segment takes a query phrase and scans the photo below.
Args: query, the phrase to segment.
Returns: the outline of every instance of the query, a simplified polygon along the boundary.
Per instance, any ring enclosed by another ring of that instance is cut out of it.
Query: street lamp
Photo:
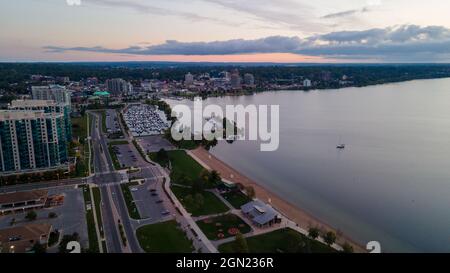
[[[15,246],[13,245],[11,246],[10,247],[10,253],[15,253],[14,248],[15,250]]]

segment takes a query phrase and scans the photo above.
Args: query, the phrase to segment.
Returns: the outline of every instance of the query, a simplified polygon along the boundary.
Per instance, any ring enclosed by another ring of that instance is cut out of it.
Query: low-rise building
[[[23,253],[32,252],[32,248],[37,244],[40,244],[47,248],[48,242],[52,228],[51,224],[31,224],[29,225],[21,226],[4,229],[0,231],[0,243],[1,249],[0,253]]]
[[[266,204],[259,200],[254,200],[240,207],[243,214],[247,216],[257,226],[261,228],[271,226],[281,221],[281,217],[279,213],[270,205]]]
[[[27,210],[44,208],[46,204],[48,197],[48,191],[44,190],[38,190],[34,191],[20,192],[4,194],[0,194],[0,215],[1,215],[13,212],[21,212]]]

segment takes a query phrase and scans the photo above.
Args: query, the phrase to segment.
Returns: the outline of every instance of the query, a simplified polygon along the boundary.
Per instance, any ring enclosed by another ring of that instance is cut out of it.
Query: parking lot
[[[121,134],[121,129],[119,124],[117,112],[116,111],[112,109],[108,109],[107,111],[106,109],[106,125],[107,133],[110,135],[116,135]]]
[[[154,136],[148,136],[136,138],[137,141],[142,148],[148,153],[158,152],[159,150],[163,149],[168,150],[166,151],[172,150],[175,148],[172,144],[161,135],[156,135]]]
[[[135,136],[142,136],[157,135],[162,134],[165,130],[169,128],[170,124],[166,119],[164,112],[157,110],[154,106],[146,105],[133,105],[128,108],[123,117],[131,133]]]
[[[134,146],[135,145],[130,144],[127,144],[123,145],[114,145],[113,148],[114,149],[118,159],[121,166],[125,166],[126,168],[133,167],[139,167],[144,166],[147,164],[146,163],[142,158],[139,153]]]
[[[36,210],[37,216],[37,220],[30,222],[25,219],[27,212],[23,213],[19,213],[2,216],[0,218],[0,229],[10,228],[12,220],[15,219],[15,226],[21,226],[33,223],[48,223],[52,225],[54,230],[59,230],[62,235],[67,235],[75,233],[75,232],[79,234],[82,246],[87,248],[88,244],[87,224],[86,222],[84,200],[81,189],[76,189],[73,187],[63,187],[65,188],[49,189],[49,196],[54,195],[64,195],[64,203],[60,206]],[[49,213],[56,213],[57,218],[49,219]]]
[[[149,181],[139,186],[130,187],[130,190],[133,196],[133,198],[141,216],[144,219],[148,219],[156,222],[165,218],[169,215],[165,213],[167,209],[164,203],[167,202],[163,192],[160,192],[161,187],[157,187],[157,183],[161,183],[154,181]]]

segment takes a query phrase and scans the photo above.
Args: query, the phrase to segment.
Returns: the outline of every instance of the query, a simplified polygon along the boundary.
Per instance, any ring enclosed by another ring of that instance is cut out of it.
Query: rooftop
[[[52,100],[13,100],[11,103],[10,108],[32,107],[39,107],[54,106],[57,104]]]
[[[36,119],[50,117],[52,116],[57,117],[62,115],[63,114],[53,113],[44,113],[44,111],[31,111],[27,110],[21,111],[12,110],[14,111],[8,110],[0,110],[0,121],[15,120],[32,119]]]
[[[267,204],[266,204],[259,200],[254,200],[240,207],[243,213],[251,215],[253,221],[258,224],[263,225],[267,224],[268,223],[278,216],[279,214],[273,207]]]
[[[34,190],[36,191],[20,192],[4,194],[0,194],[0,204],[7,204],[23,202],[34,200],[37,200],[42,198],[46,198],[48,195],[48,191],[46,190]]]
[[[22,253],[26,252],[37,243],[41,243],[41,240],[45,239],[46,243],[48,240],[48,236],[51,230],[52,226],[49,224],[31,224],[29,225],[21,226],[0,230],[0,242],[3,248],[2,253],[9,253],[12,247],[15,253]]]

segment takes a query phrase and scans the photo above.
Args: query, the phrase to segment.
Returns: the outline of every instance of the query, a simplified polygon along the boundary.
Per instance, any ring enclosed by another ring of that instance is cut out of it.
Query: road
[[[94,113],[91,133],[94,153],[93,152],[95,176],[92,181],[99,186],[101,190],[102,201],[103,205],[102,212],[108,252],[113,253],[127,252],[138,253],[142,252],[138,242],[128,214],[128,210],[121,190],[120,183],[124,180],[128,180],[127,176],[114,171],[114,165],[108,151],[107,141],[105,136],[101,131],[102,116]],[[118,223],[119,219],[123,226],[125,234],[127,238],[127,248],[122,245],[118,229]]]

